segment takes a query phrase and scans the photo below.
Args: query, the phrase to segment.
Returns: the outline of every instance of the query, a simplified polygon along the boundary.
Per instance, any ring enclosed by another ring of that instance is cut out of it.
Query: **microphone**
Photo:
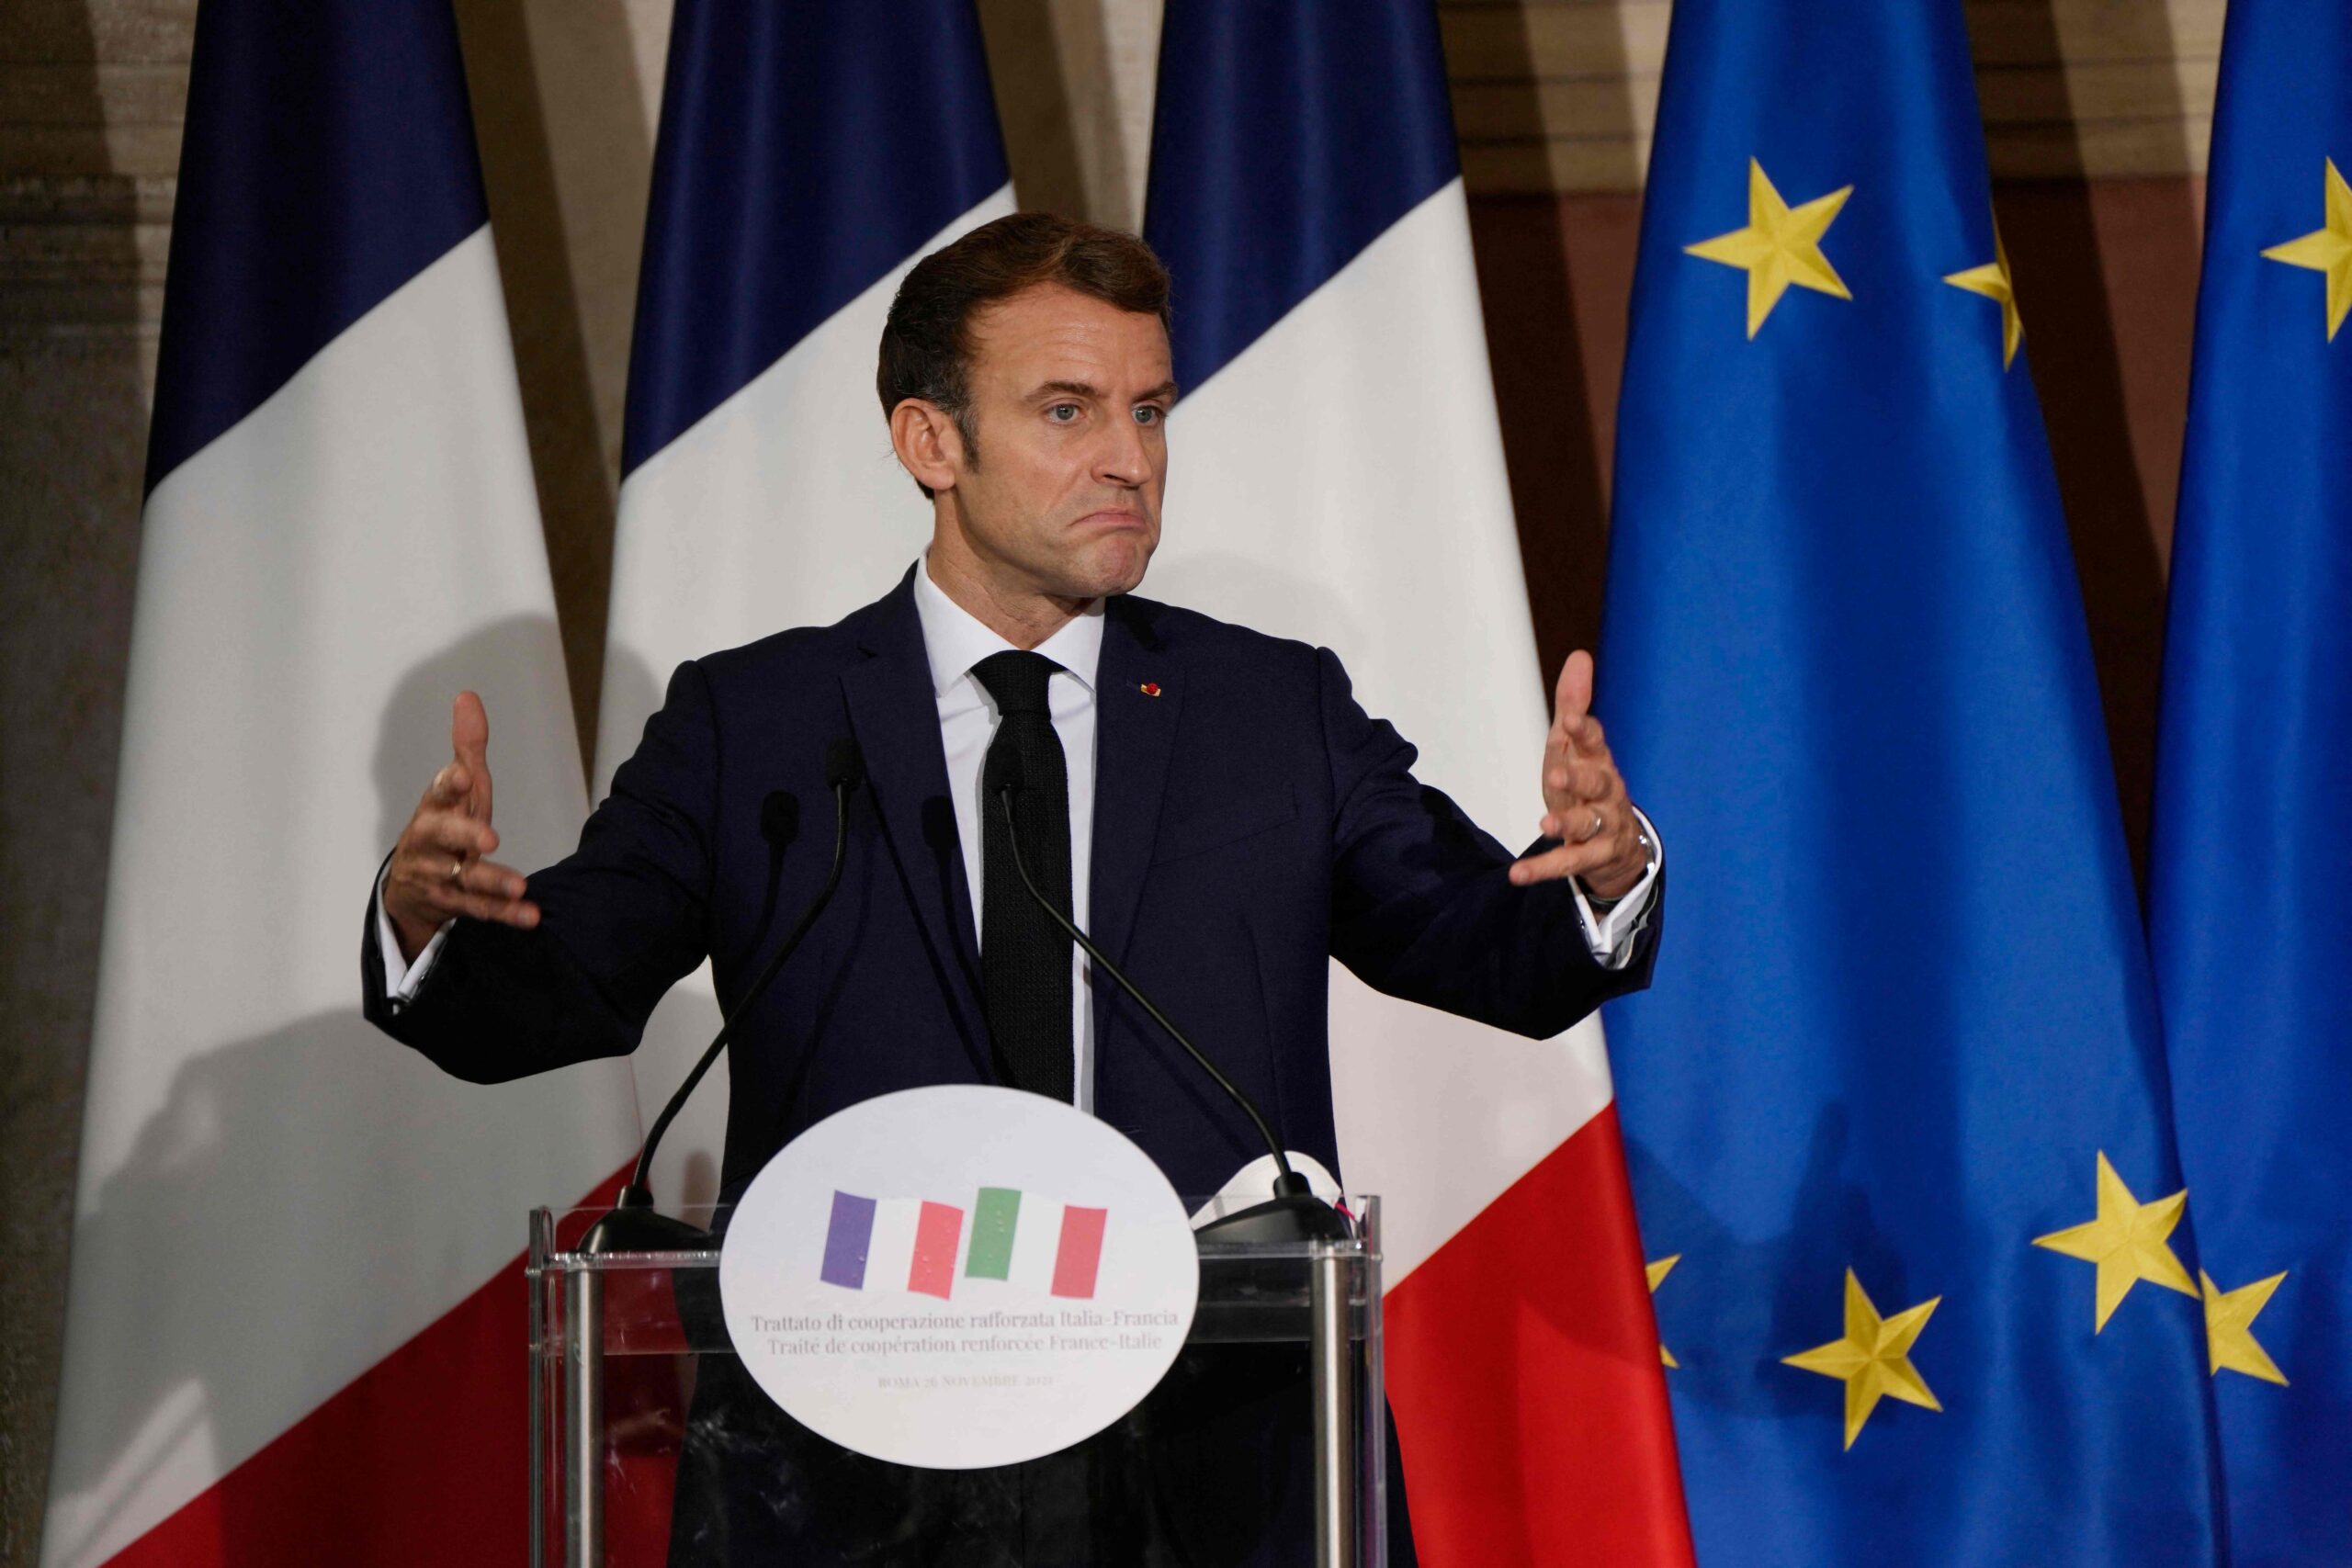
[[[593,1225],[582,1242],[582,1252],[691,1250],[710,1246],[710,1233],[654,1212],[649,1177],[653,1156],[668,1127],[731,1038],[736,1026],[763,995],[837,890],[844,864],[849,799],[866,778],[862,753],[854,739],[843,735],[829,743],[822,758],[822,774],[835,807],[835,834],[830,870],[823,886],[727,1017],[709,1045],[665,1104],[644,1140],[630,1179],[618,1195],[616,1207]],[[763,805],[763,829],[775,838],[778,796],[772,794]],[[790,807],[797,831],[797,802]]]
[[[1110,976],[1196,1063],[1251,1121],[1272,1155],[1278,1170],[1272,1199],[1198,1226],[1196,1235],[1221,1240],[1271,1243],[1346,1238],[1351,1233],[1347,1218],[1313,1194],[1309,1181],[1292,1168],[1284,1149],[1256,1105],[1038,888],[1022,858],[1012,816],[1013,795],[1025,785],[1025,774],[1020,759],[1011,747],[998,747],[988,753],[983,787],[997,797],[1005,818],[1013,866],[1028,894],[1087,955],[1092,964]]]
[[[760,803],[760,833],[768,852],[762,908],[755,930],[764,931],[771,929],[780,887],[782,867],[790,846],[797,840],[800,823],[800,804],[797,795],[787,790],[770,791]]]

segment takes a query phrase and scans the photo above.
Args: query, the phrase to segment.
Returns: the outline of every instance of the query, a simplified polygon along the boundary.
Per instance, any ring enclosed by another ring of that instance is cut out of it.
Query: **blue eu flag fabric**
[[[2345,471],[2352,399],[2352,13],[2342,0],[2233,0],[2228,13],[2212,152],[2190,418],[2174,551],[2151,875],[2151,932],[2184,1167],[2199,1233],[2233,1561],[2240,1568],[2352,1562],[2352,482]]]
[[[1647,193],[1619,425],[1600,702],[1623,773],[1661,829],[1673,863],[1673,919],[1650,992],[1612,1006],[1608,1024],[1699,1557],[1707,1568],[2202,1564],[2217,1562],[2212,1423],[2195,1271],[2151,979],[2071,556],[1990,190],[1959,0],[1680,0],[1675,6]]]

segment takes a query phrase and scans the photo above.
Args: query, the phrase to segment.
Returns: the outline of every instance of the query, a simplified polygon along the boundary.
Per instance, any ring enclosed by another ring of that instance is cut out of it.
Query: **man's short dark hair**
[[[1149,247],[1136,235],[1044,212],[1014,213],[985,224],[921,259],[904,279],[888,312],[880,344],[876,387],[887,416],[910,397],[933,402],[955,420],[968,457],[978,461],[968,386],[972,321],[980,310],[1040,284],[1057,284],[1128,311],[1156,315],[1165,327],[1170,319],[1168,272]],[[927,499],[933,492],[917,481]]]

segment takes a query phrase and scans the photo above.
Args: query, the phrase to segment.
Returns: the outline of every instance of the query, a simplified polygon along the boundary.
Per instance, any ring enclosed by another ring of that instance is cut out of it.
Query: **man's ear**
[[[889,423],[893,447],[900,464],[917,482],[936,492],[953,489],[967,461],[960,430],[949,413],[927,400],[909,398],[900,401],[891,412]]]

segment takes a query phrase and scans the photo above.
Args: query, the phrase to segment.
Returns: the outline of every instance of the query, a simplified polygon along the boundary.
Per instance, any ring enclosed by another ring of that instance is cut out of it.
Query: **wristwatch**
[[[1637,840],[1646,858],[1644,872],[1634,886],[1637,887],[1656,871],[1659,863],[1658,851],[1641,818],[1636,817]],[[1613,897],[1604,897],[1592,890],[1589,885],[1584,886],[1588,904],[1598,913],[1612,908],[1632,892]]]

